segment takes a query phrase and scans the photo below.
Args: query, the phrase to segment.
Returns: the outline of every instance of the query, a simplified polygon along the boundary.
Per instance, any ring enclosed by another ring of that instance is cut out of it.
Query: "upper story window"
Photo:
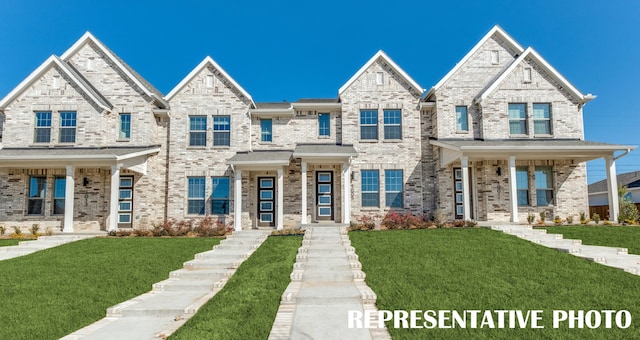
[[[260,123],[261,127],[261,141],[264,142],[272,142],[272,120],[270,119],[261,119]]]
[[[204,215],[205,211],[205,177],[188,177],[188,206],[187,213],[189,214]]]
[[[213,146],[230,146],[230,116],[213,116]]]
[[[533,103],[533,114],[534,134],[539,135],[551,135],[551,104],[547,103]]]
[[[44,208],[46,193],[46,177],[31,176],[29,179],[29,192],[27,208],[27,214],[32,215],[42,215],[44,212]]]
[[[528,135],[527,124],[526,104],[522,103],[509,103],[508,106],[509,128],[511,135]]]
[[[528,168],[525,166],[517,166],[516,169],[516,175],[517,197],[517,202],[519,206],[529,206],[529,189],[528,172]]]
[[[75,143],[76,139],[76,127],[77,123],[76,118],[76,111],[66,111],[64,112],[60,112],[60,130],[59,139],[60,143]]]
[[[330,114],[328,113],[319,113],[318,116],[318,133],[320,137],[326,137],[330,136]]]
[[[385,170],[385,203],[387,207],[403,208],[403,170]]]
[[[361,170],[361,207],[379,207],[379,170]]]
[[[206,146],[206,136],[207,116],[189,116],[190,121],[189,142],[189,146]]]
[[[52,116],[51,112],[35,112],[35,120],[34,143],[49,143],[51,136],[51,118]]]
[[[535,166],[535,173],[536,199],[538,206],[547,206],[553,204],[553,181],[552,166]]]
[[[131,131],[131,114],[129,113],[120,113],[119,116],[119,131],[118,138],[122,140],[126,140],[130,139]]]
[[[384,140],[398,140],[402,139],[402,128],[401,124],[402,116],[400,110],[384,110],[383,114],[384,130]]]
[[[378,127],[377,110],[360,110],[360,140],[378,140]]]
[[[64,214],[65,208],[66,181],[65,177],[54,177],[54,184],[53,207],[53,214]]]
[[[230,194],[229,179],[228,177],[212,177],[212,184],[213,189],[211,197],[211,214],[229,214],[229,198]]]
[[[456,117],[456,131],[468,131],[468,120],[467,107],[465,106],[457,106],[455,107]]]

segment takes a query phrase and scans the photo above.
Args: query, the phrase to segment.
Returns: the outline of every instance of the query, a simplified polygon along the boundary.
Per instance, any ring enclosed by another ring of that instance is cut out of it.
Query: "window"
[[[54,184],[53,207],[53,214],[64,214],[65,206],[66,181],[64,177],[54,177]]]
[[[213,146],[230,146],[230,116],[213,116]]]
[[[468,122],[467,107],[465,106],[456,106],[455,110],[456,112],[456,130],[459,131],[468,131]]]
[[[188,177],[188,214],[204,215],[205,201],[205,177]]]
[[[526,104],[522,103],[509,103],[508,106],[508,111],[510,134],[513,135],[524,135],[528,134],[527,132],[526,115]]]
[[[272,120],[270,119],[262,119],[261,122],[261,141],[264,142],[272,142]]]
[[[491,53],[491,64],[495,65],[499,64],[499,51],[497,50],[492,50]]]
[[[51,112],[35,112],[35,117],[36,119],[35,124],[34,143],[49,143],[51,135]]]
[[[384,140],[397,140],[402,139],[401,122],[401,110],[384,110],[383,114],[384,128]]]
[[[119,134],[118,138],[121,139],[130,139],[131,125],[131,114],[129,113],[120,113],[119,118],[120,119]]]
[[[552,166],[535,166],[535,181],[537,201],[537,206],[547,206],[553,204],[553,183]]]
[[[44,206],[46,194],[46,177],[39,177],[31,176],[29,179],[29,192],[27,210],[27,214],[32,215],[42,215],[44,211]]]
[[[328,113],[321,113],[319,114],[318,115],[318,130],[319,136],[323,137],[324,136],[330,136],[330,114]]]
[[[377,110],[362,110],[360,113],[360,139],[365,140],[378,140],[378,131]]]
[[[59,139],[60,143],[75,143],[76,139],[76,111],[69,111],[67,112],[60,112],[60,134]]]
[[[534,130],[534,134],[539,135],[551,135],[551,105],[548,103],[533,103],[533,116]]]
[[[213,189],[211,197],[212,201],[211,214],[229,214],[229,195],[230,191],[229,184],[229,177],[213,177],[212,179]]]
[[[532,80],[532,70],[530,67],[526,67],[524,68],[523,81],[526,83],[530,83]]]
[[[385,170],[385,203],[387,207],[402,208],[403,206],[403,170]]]
[[[518,206],[529,206],[529,192],[528,171],[528,167],[524,166],[516,167],[516,176],[517,196],[517,200]]]
[[[206,136],[207,116],[189,116],[190,123],[189,146],[206,146]]]
[[[379,207],[379,174],[378,170],[362,170],[361,173],[362,206],[363,207]]]

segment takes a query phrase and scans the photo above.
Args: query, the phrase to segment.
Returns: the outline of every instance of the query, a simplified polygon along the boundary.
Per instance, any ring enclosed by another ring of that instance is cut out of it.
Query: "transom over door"
[[[258,196],[257,201],[258,205],[257,214],[257,222],[258,226],[275,226],[275,177],[258,177]]]
[[[334,206],[333,183],[333,172],[321,171],[316,172],[316,220],[334,220]]]

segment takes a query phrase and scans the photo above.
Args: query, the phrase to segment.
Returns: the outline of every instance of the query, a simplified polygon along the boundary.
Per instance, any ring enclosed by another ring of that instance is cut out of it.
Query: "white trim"
[[[296,115],[294,110],[291,105],[289,108],[283,108],[277,109],[279,108],[259,109],[249,109],[249,118],[258,117],[266,118],[277,117],[290,117],[292,118]]]
[[[65,186],[65,206],[63,224],[63,232],[74,232],[73,218],[74,216],[74,196],[75,184],[74,179],[75,167],[72,165],[66,165]]]
[[[425,90],[414,80],[401,68],[384,52],[384,51],[380,50],[371,58],[341,87],[338,92],[339,96],[343,94],[345,90],[353,84],[373,63],[379,59],[382,59],[397,72],[406,81],[418,92],[422,94]]]
[[[510,209],[511,217],[510,221],[514,223],[519,223],[517,193],[516,161],[516,157],[514,155],[510,155],[508,159],[509,165],[509,169],[508,176],[510,191]]]
[[[239,169],[234,169],[234,231],[242,231],[242,171]]]
[[[209,56],[206,56],[193,70],[164,97],[165,100],[169,101],[185,86],[198,74],[209,64],[210,64],[221,73],[222,76],[229,80],[230,83],[240,91],[240,93],[249,99],[255,108],[255,104],[250,94],[235,81],[226,71]]]
[[[308,103],[291,103],[291,107],[294,109],[333,109],[338,110],[342,108],[342,103],[314,103],[310,102]]]

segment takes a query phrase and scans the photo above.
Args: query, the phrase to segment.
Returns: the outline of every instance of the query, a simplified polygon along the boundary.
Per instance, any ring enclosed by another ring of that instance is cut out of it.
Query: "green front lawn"
[[[629,253],[640,254],[640,245],[637,240],[640,240],[640,226],[560,226],[556,227],[546,227],[547,233],[562,234],[565,239],[581,239],[583,244],[604,246],[628,248]]]
[[[20,241],[24,241],[23,240],[15,239],[0,239],[0,247],[5,246],[11,246],[18,245]]]
[[[121,238],[117,239],[97,238],[67,244],[13,259],[0,261],[0,339],[57,339],[100,319],[105,317],[107,308],[150,290],[152,284],[167,278],[170,271],[181,268],[183,263],[193,258],[195,254],[210,249],[221,240],[210,238]]]
[[[169,339],[266,339],[270,333],[280,302],[282,294],[290,282],[290,276],[298,249],[301,245],[302,237],[298,236],[275,237],[271,235],[255,253],[242,264],[220,292],[199,310],[197,314],[175,333]]]
[[[368,284],[378,295],[377,307],[382,310],[487,310],[543,310],[543,329],[461,329],[395,329],[388,323],[389,331],[394,339],[444,338],[449,339],[477,338],[524,339],[544,338],[563,339],[603,338],[616,339],[639,338],[640,328],[634,319],[629,329],[569,329],[564,322],[558,330],[552,327],[552,310],[629,310],[633,318],[640,316],[640,277],[591,262],[502,233],[481,228],[477,229],[448,229],[366,232],[350,232],[350,238],[362,262]]]

